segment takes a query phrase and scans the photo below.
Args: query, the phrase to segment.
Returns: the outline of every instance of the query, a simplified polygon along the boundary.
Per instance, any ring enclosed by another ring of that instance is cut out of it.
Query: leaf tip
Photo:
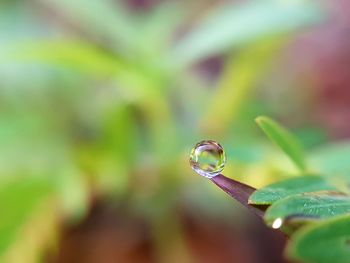
[[[260,115],[261,116],[257,116],[255,119],[255,122],[258,124],[262,123],[260,122],[263,121],[264,118],[266,118],[266,116]]]

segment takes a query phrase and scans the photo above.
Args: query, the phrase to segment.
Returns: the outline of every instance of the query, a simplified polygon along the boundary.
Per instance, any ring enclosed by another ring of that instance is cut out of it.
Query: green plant
[[[265,180],[270,182],[281,169],[266,163],[262,156],[275,157],[273,149],[265,146],[246,123],[266,104],[252,99],[254,87],[268,70],[272,60],[299,29],[322,21],[324,14],[317,4],[311,1],[297,1],[289,5],[279,1],[250,2],[239,5],[231,4],[215,7],[199,18],[183,37],[177,39],[178,30],[189,24],[195,13],[177,1],[161,4],[147,13],[137,14],[130,12],[118,1],[101,0],[87,1],[50,0],[46,1],[2,1],[0,12],[2,35],[0,46],[1,99],[0,126],[0,206],[1,213],[9,216],[0,217],[0,262],[37,262],[47,245],[53,243],[59,230],[58,225],[61,220],[74,224],[86,216],[92,197],[109,198],[116,202],[128,201],[129,206],[151,221],[154,246],[162,259],[164,240],[163,231],[167,229],[167,241],[181,239],[181,233],[174,209],[179,191],[183,191],[188,203],[199,205],[201,201],[192,197],[184,189],[192,187],[187,170],[183,169],[184,163],[182,157],[196,137],[213,136],[220,140],[235,143],[240,151],[228,154],[244,169],[259,166],[267,170],[272,177]],[[225,55],[223,72],[213,81],[205,81],[191,69],[198,63],[216,55]],[[297,148],[283,146],[302,171],[307,168]],[[221,200],[214,206],[206,205],[206,211],[219,208],[222,213],[229,211]],[[261,108],[247,114],[243,110],[254,104]],[[53,21],[42,15],[47,9],[53,11]],[[243,136],[232,139],[232,128]],[[201,196],[210,201],[203,190]]]
[[[298,168],[302,168],[298,176],[269,185],[254,192],[249,199],[250,205],[269,205],[264,216],[265,223],[273,227],[279,227],[291,237],[286,252],[287,256],[291,259],[306,262],[335,262],[344,263],[349,261],[350,255],[349,245],[350,235],[349,229],[350,221],[350,197],[348,187],[349,179],[348,175],[349,163],[345,158],[344,151],[348,151],[350,145],[346,144],[330,147],[329,155],[325,154],[328,150],[316,150],[308,155],[313,162],[306,160],[299,143],[287,130],[274,121],[266,117],[258,117],[257,123],[274,143],[281,148]],[[277,225],[273,225],[276,220],[280,221]]]

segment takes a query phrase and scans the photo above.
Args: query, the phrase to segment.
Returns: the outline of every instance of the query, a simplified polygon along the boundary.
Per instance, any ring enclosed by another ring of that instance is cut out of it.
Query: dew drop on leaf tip
[[[198,174],[207,178],[212,178],[216,176],[221,173],[224,168],[226,161],[226,156],[223,147],[218,143],[212,140],[203,140],[195,145],[191,151],[189,160],[191,168]]]

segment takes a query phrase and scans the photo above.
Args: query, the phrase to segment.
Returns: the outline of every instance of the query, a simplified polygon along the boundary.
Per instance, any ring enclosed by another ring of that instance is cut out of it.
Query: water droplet
[[[219,174],[223,169],[225,165],[226,161],[226,156],[223,147],[218,143],[214,141],[210,140],[205,140],[196,144],[194,148],[191,150],[190,157],[190,164],[192,169],[200,175],[208,178],[212,178]]]
[[[283,222],[282,218],[277,218],[273,221],[272,226],[273,229],[278,229],[282,226]]]

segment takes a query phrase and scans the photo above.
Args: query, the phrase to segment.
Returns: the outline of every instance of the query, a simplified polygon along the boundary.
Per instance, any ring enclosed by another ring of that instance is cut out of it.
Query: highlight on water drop
[[[226,161],[226,156],[223,147],[218,143],[212,140],[203,140],[195,145],[190,154],[190,160],[189,160],[191,168],[198,174],[207,178],[212,178],[221,173],[224,168]]]
[[[273,229],[278,229],[282,226],[283,222],[282,218],[277,218],[273,221],[272,226]]]

